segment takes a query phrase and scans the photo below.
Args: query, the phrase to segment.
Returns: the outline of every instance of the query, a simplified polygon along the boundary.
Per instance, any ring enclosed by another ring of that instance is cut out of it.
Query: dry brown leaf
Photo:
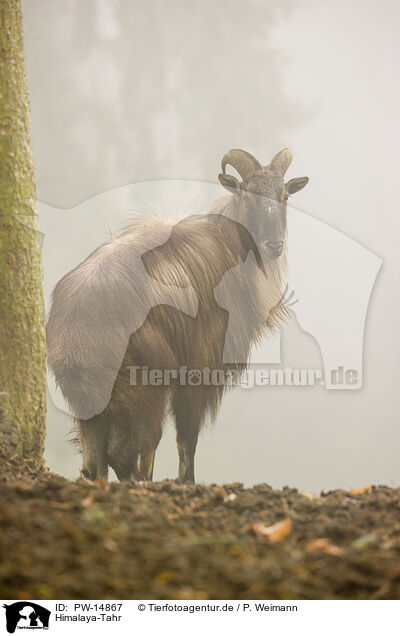
[[[280,541],[284,538],[291,532],[292,526],[292,521],[289,519],[285,519],[270,526],[265,526],[264,522],[258,522],[251,524],[251,528],[255,535],[261,538],[265,538],[272,543],[275,543]]]
[[[93,481],[93,483],[100,488],[100,489],[105,490],[109,489],[109,485],[107,481],[104,479],[98,479]]]
[[[167,571],[162,572],[155,577],[154,581],[157,583],[164,585],[172,581],[177,578],[177,573],[174,571],[169,570]]]
[[[367,493],[365,492],[371,493],[372,491],[372,486],[370,486],[363,488],[359,489],[355,489],[351,490],[351,494],[358,494]]]
[[[318,538],[309,541],[306,546],[306,552],[311,553],[318,552],[322,552],[334,556],[342,556],[343,550],[339,547],[331,543],[328,539],[324,538]]]
[[[17,598],[20,600],[26,600],[31,598],[31,596],[27,590],[21,589],[17,591]]]
[[[116,551],[118,547],[116,542],[113,540],[109,538],[106,538],[104,541],[104,547],[109,551],[114,552]]]

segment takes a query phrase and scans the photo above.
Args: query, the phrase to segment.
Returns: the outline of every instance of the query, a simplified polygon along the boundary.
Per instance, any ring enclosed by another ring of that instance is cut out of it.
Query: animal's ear
[[[306,177],[301,177],[299,178],[294,178],[289,181],[285,184],[285,188],[289,194],[293,194],[302,189],[306,186],[310,178]]]
[[[218,176],[220,182],[222,186],[231,191],[234,190],[240,190],[241,185],[239,181],[234,176],[227,174],[220,173]]]

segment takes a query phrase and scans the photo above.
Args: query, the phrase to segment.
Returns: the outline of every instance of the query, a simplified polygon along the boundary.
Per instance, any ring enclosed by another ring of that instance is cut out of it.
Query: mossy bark
[[[21,0],[0,0],[0,406],[6,418],[18,431],[22,456],[39,466],[43,464],[43,451],[45,431],[46,393],[45,330],[41,257],[41,245],[36,208],[36,195],[34,166],[31,145],[29,99],[25,65]]]

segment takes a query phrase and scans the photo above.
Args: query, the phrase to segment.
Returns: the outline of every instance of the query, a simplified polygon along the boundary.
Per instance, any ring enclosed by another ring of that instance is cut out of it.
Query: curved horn
[[[246,151],[239,149],[232,149],[226,153],[222,160],[222,171],[225,175],[225,168],[227,164],[231,165],[239,174],[243,180],[247,178],[257,170],[262,169],[261,165],[255,157]]]
[[[270,162],[269,166],[274,169],[276,173],[283,177],[288,169],[292,161],[293,157],[291,152],[288,148],[284,148],[279,152],[278,152]]]

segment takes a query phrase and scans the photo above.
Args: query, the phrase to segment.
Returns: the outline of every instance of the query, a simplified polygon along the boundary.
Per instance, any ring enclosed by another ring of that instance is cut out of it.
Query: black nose
[[[274,242],[267,241],[266,240],[265,245],[268,251],[269,252],[275,257],[276,257],[280,256],[283,250],[284,241]]]

